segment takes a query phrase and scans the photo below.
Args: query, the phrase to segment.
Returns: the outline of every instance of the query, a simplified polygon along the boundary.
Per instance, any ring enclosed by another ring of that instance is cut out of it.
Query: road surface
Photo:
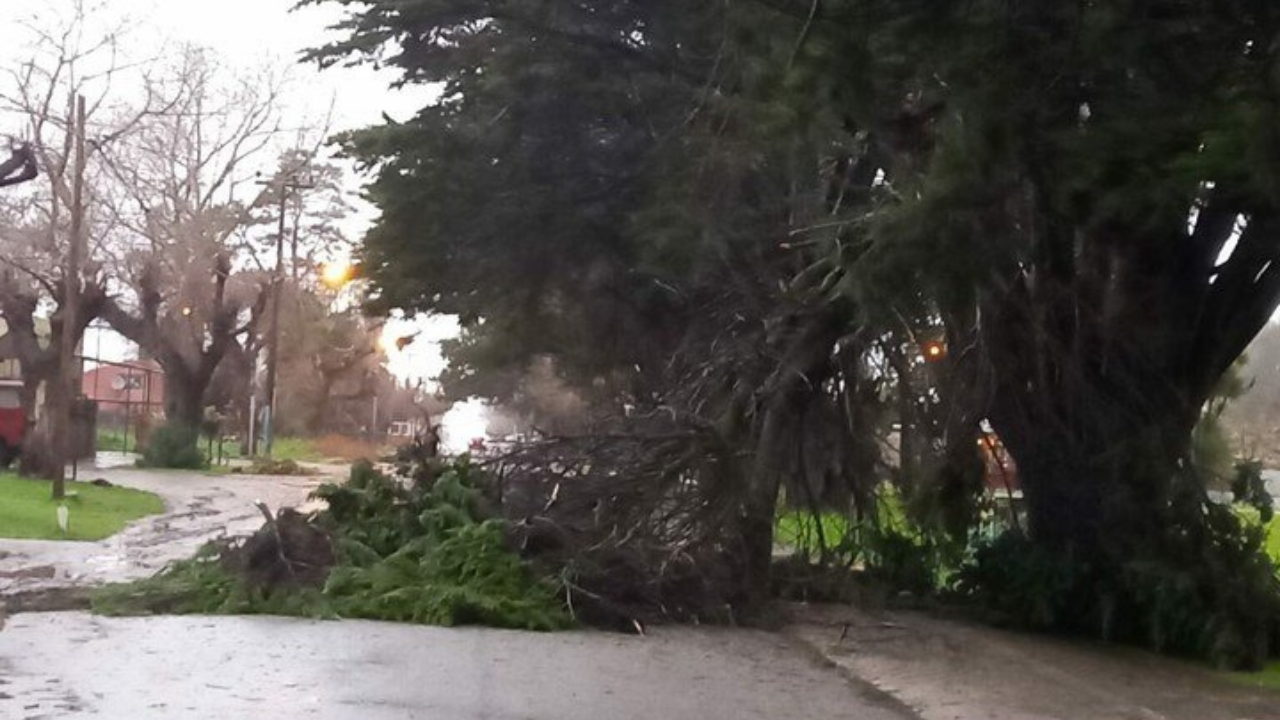
[[[643,637],[584,632],[543,634],[474,629],[452,629],[353,621],[331,622],[258,617],[169,617],[106,619],[79,613],[34,613],[14,616],[0,636],[0,719],[91,718],[114,720],[222,720],[230,718],[349,720],[803,720],[905,720],[913,716],[885,696],[820,663],[784,635],[749,631],[665,628]]]

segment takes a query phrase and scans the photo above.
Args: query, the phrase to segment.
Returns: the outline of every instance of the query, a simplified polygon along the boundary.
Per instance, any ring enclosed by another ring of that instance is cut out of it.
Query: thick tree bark
[[[55,375],[45,382],[45,406],[33,428],[29,431],[24,443],[18,471],[25,477],[46,478],[60,475],[66,471],[61,465],[63,457],[59,442],[60,428],[54,427],[53,419],[56,415],[59,407],[69,408],[71,399],[66,391],[64,383],[58,382],[59,375]]]
[[[751,404],[738,404],[737,411],[749,410],[760,413],[751,430],[754,439],[750,444],[753,460],[747,472],[747,486],[743,497],[739,531],[743,553],[744,612],[753,615],[765,614],[773,598],[772,568],[775,524],[780,490],[788,478],[805,476],[803,449],[805,445],[807,411],[815,400],[825,400],[822,387],[835,370],[834,348],[843,330],[843,324],[832,313],[820,312],[814,315],[793,318],[797,327],[780,337],[771,338],[771,344],[779,349],[780,360],[756,392]]]
[[[219,365],[240,335],[253,332],[261,311],[265,296],[261,293],[246,325],[237,327],[236,321],[241,308],[226,299],[226,284],[230,273],[229,260],[220,256],[214,269],[212,305],[208,319],[207,337],[198,339],[198,347],[184,351],[179,334],[186,331],[191,318],[175,313],[174,317],[161,316],[162,295],[154,269],[144,273],[138,282],[140,308],[136,315],[129,313],[113,300],[105,301],[101,315],[113,328],[151,354],[164,369],[166,394],[165,407],[168,422],[198,429],[204,418],[204,397]]]
[[[307,422],[308,431],[313,435],[319,435],[324,429],[325,422],[328,418],[333,387],[337,380],[336,376],[326,373],[322,369],[321,374],[322,379],[316,397],[316,403]]]
[[[172,365],[166,370],[165,381],[165,406],[166,418],[169,424],[198,429],[204,418],[204,395],[208,383],[202,380],[200,376],[187,372],[183,366]]]
[[[1192,431],[1214,383],[1187,371],[1184,359],[1194,345],[1194,326],[1169,311],[1185,305],[1176,281],[1133,268],[1128,275],[1108,268],[1084,267],[1072,290],[1049,279],[1015,288],[1001,303],[985,307],[985,344],[995,376],[989,418],[1017,463],[1033,539],[1056,552],[1087,552],[1097,557],[1124,557],[1139,544],[1154,548],[1175,523],[1171,504],[1189,499],[1185,492],[1202,492],[1189,473]]]
[[[1035,401],[1026,394],[1005,392],[992,415],[992,423],[1016,461],[1027,507],[1030,532],[1036,541],[1053,550],[1119,556],[1130,542],[1156,541],[1170,526],[1170,505],[1185,485],[1193,424],[1170,407],[1166,420],[1122,415],[1106,418],[1095,413],[1057,417],[1049,421],[1030,421],[1011,409]]]
[[[19,470],[22,475],[34,477],[49,477],[63,472],[59,459],[63,454],[55,444],[68,429],[50,427],[52,418],[65,416],[62,409],[68,408],[81,391],[78,386],[67,387],[61,378],[66,378],[64,362],[75,362],[75,358],[63,358],[61,351],[64,326],[61,311],[55,311],[50,320],[50,334],[43,342],[37,333],[35,315],[40,301],[34,294],[11,285],[0,286],[0,303],[8,328],[8,350],[21,363],[23,386],[20,395],[21,404],[28,418],[39,418],[29,428],[23,444]],[[81,306],[73,329],[73,345],[78,345],[88,326],[101,312],[106,293],[98,282],[84,282],[81,292]],[[37,409],[36,400],[41,386],[45,387],[45,406]],[[52,284],[47,287],[57,300],[61,298],[61,285]]]

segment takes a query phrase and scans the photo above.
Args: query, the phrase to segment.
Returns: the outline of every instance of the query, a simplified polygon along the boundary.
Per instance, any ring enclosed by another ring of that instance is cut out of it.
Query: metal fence
[[[96,405],[96,449],[101,451],[133,452],[163,414],[163,371],[134,362],[116,362],[82,356],[80,360],[84,369],[82,393],[84,397]]]

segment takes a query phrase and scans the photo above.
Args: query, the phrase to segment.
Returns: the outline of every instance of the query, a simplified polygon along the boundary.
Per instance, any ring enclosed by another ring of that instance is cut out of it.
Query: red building
[[[98,415],[135,415],[149,407],[155,412],[160,412],[164,404],[164,376],[157,362],[150,360],[140,360],[121,363],[104,363],[84,373],[82,380],[82,391],[85,397],[98,403]]]

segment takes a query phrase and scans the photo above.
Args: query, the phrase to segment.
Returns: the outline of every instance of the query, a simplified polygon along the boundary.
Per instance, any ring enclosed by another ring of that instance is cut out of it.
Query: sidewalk
[[[869,612],[842,606],[795,606],[794,622],[786,631],[852,677],[867,682],[911,708],[923,720],[1280,720],[1280,693],[1237,686],[1204,667],[1127,648],[1072,642],[1047,636],[1016,633],[909,612]]]

